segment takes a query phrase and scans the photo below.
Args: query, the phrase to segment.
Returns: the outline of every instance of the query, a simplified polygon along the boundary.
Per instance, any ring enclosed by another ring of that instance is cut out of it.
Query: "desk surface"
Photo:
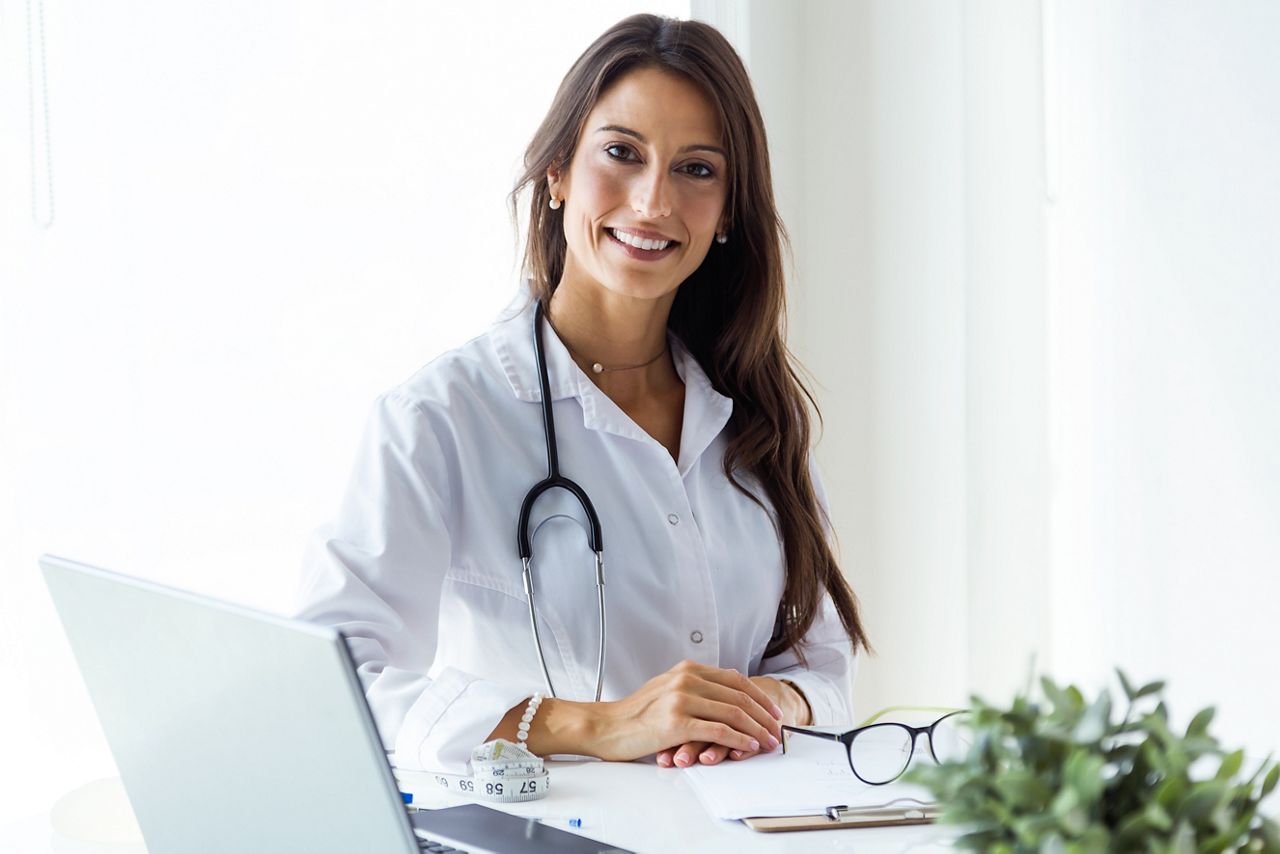
[[[950,851],[948,830],[933,825],[763,834],[752,831],[740,823],[714,820],[705,811],[681,771],[644,763],[583,762],[548,762],[554,786],[551,796],[535,802],[490,805],[520,816],[544,818],[582,818],[582,833],[611,844],[639,851],[767,852],[803,852],[855,850],[864,853]],[[46,817],[36,817],[24,822],[0,827],[0,851],[17,850],[41,854],[74,851],[78,854],[145,854],[142,845],[92,844],[82,840],[70,840],[54,835]],[[431,794],[423,804],[431,808],[467,802],[443,791]]]

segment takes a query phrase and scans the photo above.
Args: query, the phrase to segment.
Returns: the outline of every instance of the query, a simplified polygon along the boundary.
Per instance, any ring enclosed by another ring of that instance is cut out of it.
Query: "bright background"
[[[878,656],[864,661],[853,701],[860,715],[888,703],[958,703],[974,690],[999,700],[1024,682],[1033,653],[1039,669],[1096,688],[1117,663],[1138,679],[1169,677],[1175,717],[1216,702],[1219,734],[1261,756],[1275,747],[1280,546],[1280,308],[1280,54],[1280,8],[1273,3],[861,0],[651,3],[642,9],[717,23],[747,59],[768,124],[778,198],[797,247],[790,341],[815,378],[827,425],[819,450],[848,574],[860,595]],[[332,513],[371,399],[441,351],[480,333],[514,292],[518,249],[504,203],[525,145],[573,58],[610,24],[641,7],[622,2],[489,4],[491,15],[458,4],[372,3],[65,4],[0,0],[0,768],[0,822],[41,813],[61,794],[114,768],[34,560],[45,550],[272,610],[288,609],[306,535]]]

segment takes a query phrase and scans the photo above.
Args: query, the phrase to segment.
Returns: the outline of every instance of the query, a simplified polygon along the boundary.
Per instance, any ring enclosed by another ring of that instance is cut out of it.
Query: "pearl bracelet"
[[[528,749],[527,740],[531,725],[532,720],[538,709],[543,699],[543,695],[539,692],[535,692],[527,706],[518,725],[518,729],[517,740],[520,746]]]

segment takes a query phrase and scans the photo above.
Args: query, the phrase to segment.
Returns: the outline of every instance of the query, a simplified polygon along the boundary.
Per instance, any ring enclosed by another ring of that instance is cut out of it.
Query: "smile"
[[[625,251],[629,256],[643,260],[656,260],[667,255],[680,245],[677,241],[669,240],[657,240],[642,238],[624,231],[606,228],[605,232],[611,241]]]

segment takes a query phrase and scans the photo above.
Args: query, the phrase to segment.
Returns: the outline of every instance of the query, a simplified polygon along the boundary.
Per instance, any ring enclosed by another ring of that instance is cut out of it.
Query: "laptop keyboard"
[[[419,850],[436,854],[469,854],[466,850],[452,847],[446,844],[429,839],[418,837],[418,842]]]

